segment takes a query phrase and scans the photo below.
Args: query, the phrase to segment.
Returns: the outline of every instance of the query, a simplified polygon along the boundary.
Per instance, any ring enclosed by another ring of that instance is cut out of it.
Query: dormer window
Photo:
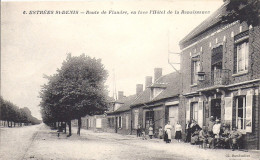
[[[156,83],[152,84],[149,88],[151,88],[151,97],[150,95],[151,100],[158,96],[166,87],[166,84],[164,83]]]
[[[162,88],[151,88],[151,99],[152,99],[159,95],[164,89]]]

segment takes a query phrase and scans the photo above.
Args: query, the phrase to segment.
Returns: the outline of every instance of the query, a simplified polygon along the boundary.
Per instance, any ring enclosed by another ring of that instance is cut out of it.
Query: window
[[[137,129],[138,127],[138,119],[139,111],[138,110],[134,110],[134,128]]]
[[[129,121],[129,117],[130,116],[126,115],[126,129],[129,129],[129,124],[128,126]]]
[[[192,85],[196,85],[198,80],[198,76],[197,74],[200,70],[200,63],[198,55],[197,57],[193,57],[192,59],[191,68],[191,83]]]
[[[150,128],[148,127],[154,123],[154,111],[146,111],[145,118],[145,127],[148,128]]]
[[[118,128],[122,128],[122,117],[120,117],[122,116],[118,117]]]
[[[152,99],[159,95],[164,89],[162,88],[151,88],[151,99]]]
[[[102,128],[102,119],[98,118],[100,119],[96,119],[96,128]]]
[[[193,102],[191,105],[191,119],[196,120],[194,121],[198,122],[198,103],[197,102]]]
[[[238,129],[239,130],[245,130],[246,128],[246,97],[244,96],[240,96],[242,97],[237,97],[236,100],[236,126]]]
[[[234,73],[239,73],[244,72],[248,70],[249,49],[248,34],[249,34],[247,30],[246,32],[243,32],[234,37],[235,41],[235,45],[234,62]]]
[[[239,43],[236,47],[237,61],[237,72],[240,72],[248,70],[248,42],[244,42],[240,44]]]
[[[114,118],[108,118],[109,127],[114,127]]]

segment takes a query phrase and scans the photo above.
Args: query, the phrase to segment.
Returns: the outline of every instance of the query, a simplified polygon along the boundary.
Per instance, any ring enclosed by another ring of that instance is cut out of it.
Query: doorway
[[[146,130],[148,130],[150,125],[152,125],[153,129],[154,127],[154,111],[147,111],[145,114],[145,126]]]
[[[216,119],[220,119],[220,121],[222,117],[221,116],[221,99],[215,99],[211,100],[211,116],[212,116]]]
[[[168,118],[170,122],[170,124],[173,128],[172,127],[172,131],[171,133],[173,138],[175,135],[175,125],[177,124],[178,118],[178,105],[174,105],[176,106],[169,106],[169,116]]]

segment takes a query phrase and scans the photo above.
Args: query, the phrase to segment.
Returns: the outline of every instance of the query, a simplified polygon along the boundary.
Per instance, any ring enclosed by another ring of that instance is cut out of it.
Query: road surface
[[[240,160],[259,159],[259,152],[249,152],[224,150],[216,149],[218,150],[209,149],[205,150],[185,143],[178,143],[175,141],[170,144],[166,144],[161,140],[157,139],[147,140],[143,140],[132,135],[121,135],[113,133],[95,133],[92,131],[82,129],[81,136],[76,136],[76,128],[73,128],[73,135],[68,138],[66,134],[62,134],[58,138],[56,130],[52,130],[47,126],[43,124],[35,126],[28,126],[20,128],[1,128],[0,155],[0,159],[7,160],[52,160],[50,159],[57,160],[106,160],[144,160],[148,159],[155,160],[166,159],[170,160],[202,159]]]

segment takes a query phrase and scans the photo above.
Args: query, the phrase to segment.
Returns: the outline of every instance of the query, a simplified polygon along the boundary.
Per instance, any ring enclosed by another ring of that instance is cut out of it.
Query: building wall
[[[249,64],[248,73],[241,75],[234,75],[234,36],[249,29],[246,23],[241,23],[237,22],[232,25],[226,25],[230,27],[218,32],[219,33],[213,32],[209,32],[207,38],[199,36],[199,38],[204,40],[199,41],[195,44],[188,47],[182,51],[181,60],[182,64],[181,65],[181,71],[183,76],[182,81],[183,79],[183,92],[188,93],[195,92],[198,88],[198,86],[191,86],[191,57],[197,54],[200,54],[200,59],[202,70],[207,73],[211,71],[211,50],[222,43],[223,47],[223,69],[229,69],[230,71],[229,80],[230,78],[230,84],[238,83],[244,81],[260,78],[260,37],[260,30],[259,26],[253,28],[249,30]]]
[[[207,125],[208,121],[208,117],[210,117],[211,106],[212,100],[218,96],[221,100],[221,112],[222,122],[226,123],[225,118],[225,98],[232,96],[232,104],[234,105],[234,99],[238,94],[246,95],[247,90],[251,89],[255,90],[255,87],[259,87],[259,83],[255,81],[254,85],[239,85],[232,87],[232,84],[235,84],[252,80],[260,78],[260,28],[259,26],[251,28],[245,23],[234,22],[225,26],[219,26],[210,31],[195,38],[196,39],[195,43],[183,49],[181,57],[181,66],[183,93],[185,96],[181,98],[181,103],[180,111],[182,114],[185,113],[185,117],[180,118],[182,122],[185,121],[187,122],[189,115],[188,111],[192,101],[199,101],[198,98],[203,101],[203,107],[208,110],[209,114],[207,116],[204,109],[203,124]],[[212,49],[219,45],[223,45],[223,56],[222,65],[223,69],[227,69],[231,71],[228,77],[230,86],[227,91],[219,93],[215,90],[207,93],[209,95],[198,95],[199,91],[197,90],[205,88],[207,87],[200,84],[192,86],[191,83],[191,65],[192,57],[199,53],[200,57],[201,68],[203,72],[208,73],[211,71],[211,57]],[[235,44],[234,37],[240,33],[245,31],[249,29],[249,51],[248,72],[241,74],[234,74],[234,62]],[[244,144],[245,148],[252,149],[259,149],[260,138],[259,127],[259,95],[254,94],[252,112],[253,118],[253,128],[252,133],[244,133]],[[234,107],[233,105],[233,113],[232,117],[234,117]],[[234,118],[233,119],[231,123],[234,124]],[[197,94],[191,94],[197,92]],[[186,93],[191,93],[189,95]]]
[[[86,115],[88,116],[82,117],[82,129],[93,130],[91,131],[100,132],[106,132],[108,127],[107,117],[106,119],[105,115],[98,115],[90,116]],[[75,120],[75,124],[77,121],[78,120]]]
[[[123,112],[118,115],[117,117],[120,117],[118,116],[122,117],[122,127],[120,128],[118,128],[118,133],[121,134],[125,134],[127,135],[131,133],[131,118],[130,111],[126,111],[128,112]],[[128,116],[128,121],[127,119]]]
[[[123,134],[131,134],[131,113],[130,111],[127,111],[123,112],[107,116],[107,118],[111,118],[112,119],[113,117],[114,121],[113,125],[109,124],[108,120],[107,122],[108,122],[107,132]],[[119,127],[119,117],[121,117],[121,127]],[[116,121],[117,119],[117,123]]]

